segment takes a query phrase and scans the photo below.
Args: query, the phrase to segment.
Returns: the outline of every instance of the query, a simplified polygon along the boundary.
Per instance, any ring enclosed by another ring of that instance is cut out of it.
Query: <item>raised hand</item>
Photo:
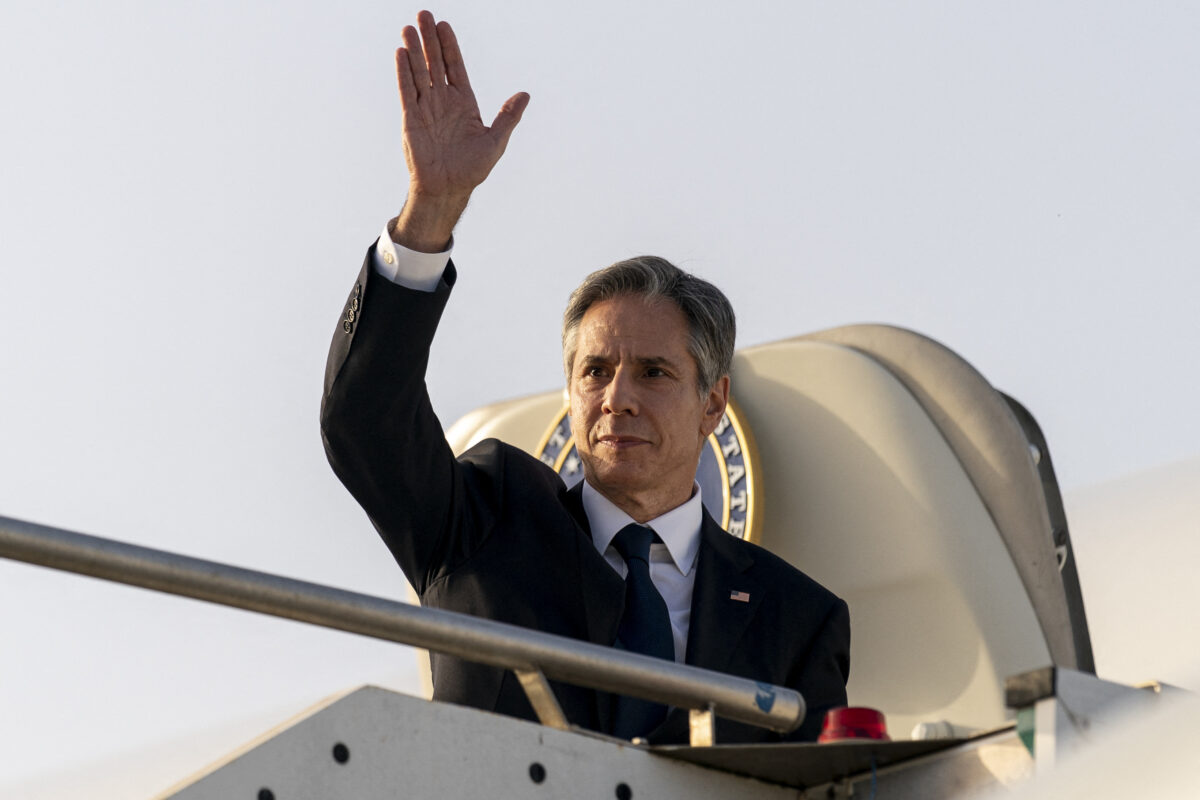
[[[392,230],[392,239],[413,249],[434,252],[444,248],[474,188],[484,181],[505,150],[510,136],[529,101],[527,93],[516,93],[505,102],[489,127],[483,124],[454,32],[447,22],[435,22],[433,14],[422,10],[417,19],[419,30],[407,25],[402,34],[404,45],[396,51],[396,70],[403,115],[403,141],[410,182],[408,199]]]

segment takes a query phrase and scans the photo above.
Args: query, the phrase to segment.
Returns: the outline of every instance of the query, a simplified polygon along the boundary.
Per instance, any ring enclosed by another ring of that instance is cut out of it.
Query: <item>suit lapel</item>
[[[768,587],[749,577],[746,573],[755,561],[748,550],[715,523],[706,510],[701,529],[701,543],[693,592],[686,656],[686,664],[722,672],[726,671],[739,642],[754,616]],[[672,708],[663,724],[649,737],[652,743],[687,741],[689,726],[687,710]],[[732,596],[734,592],[740,593],[737,600]]]
[[[624,582],[596,549],[591,536],[590,528],[582,502],[582,481],[564,494],[564,505],[575,519],[583,534],[577,537],[577,572],[589,640],[594,643],[609,646],[614,644],[623,610],[625,589]],[[599,731],[609,731],[613,697],[607,692],[595,691],[595,711]]]
[[[582,503],[582,481],[566,492],[564,504],[579,525],[583,535],[577,536],[577,554],[579,582],[587,623],[589,641],[610,646],[615,640],[624,601],[624,582],[596,549],[591,537],[590,527]]]
[[[744,573],[754,564],[752,555],[705,513],[701,531],[701,544],[694,587],[686,657],[688,664],[719,671],[725,671],[743,634],[753,618],[767,588]]]

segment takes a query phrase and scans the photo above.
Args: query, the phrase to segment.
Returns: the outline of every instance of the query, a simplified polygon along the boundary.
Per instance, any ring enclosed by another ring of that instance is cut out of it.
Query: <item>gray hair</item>
[[[621,261],[590,274],[571,295],[563,316],[562,337],[564,367],[569,383],[577,346],[578,329],[585,314],[593,304],[622,295],[642,296],[648,302],[661,298],[673,302],[683,313],[688,323],[688,349],[697,367],[697,389],[701,395],[706,394],[721,377],[729,374],[736,334],[736,320],[731,304],[717,287],[703,279],[685,272],[664,259],[656,256],[641,256]]]

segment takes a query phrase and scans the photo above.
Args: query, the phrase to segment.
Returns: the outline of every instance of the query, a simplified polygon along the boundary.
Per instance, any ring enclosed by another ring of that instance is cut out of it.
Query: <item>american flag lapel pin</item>
[[[730,595],[730,599],[736,601],[747,603],[750,601],[750,597],[749,593],[741,591],[733,590]]]

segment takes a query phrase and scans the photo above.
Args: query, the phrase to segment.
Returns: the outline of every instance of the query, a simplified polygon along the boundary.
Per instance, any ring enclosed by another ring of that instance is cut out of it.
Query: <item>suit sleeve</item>
[[[849,673],[850,643],[850,619],[847,603],[836,597],[819,630],[812,639],[812,644],[799,672],[788,684],[802,693],[806,703],[806,716],[800,727],[786,737],[793,741],[815,741],[820,733],[827,710],[847,705],[846,685]]]
[[[468,556],[475,540],[487,531],[486,488],[470,486],[480,478],[454,458],[429,400],[425,380],[431,343],[457,273],[450,263],[440,286],[430,294],[389,282],[374,272],[369,251],[333,336],[326,367],[321,414],[322,439],[332,469],[366,512],[417,592],[422,593],[448,566]]]

